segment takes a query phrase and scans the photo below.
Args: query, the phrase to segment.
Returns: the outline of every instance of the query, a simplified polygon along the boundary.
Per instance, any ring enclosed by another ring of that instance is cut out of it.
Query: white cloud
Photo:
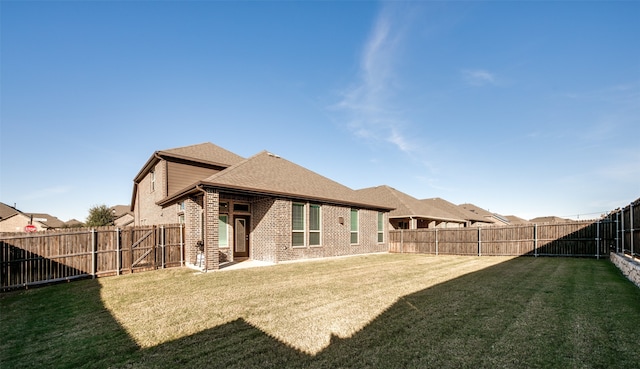
[[[473,86],[496,85],[497,83],[496,76],[492,73],[488,71],[480,69],[476,69],[472,70],[462,70],[463,79],[469,84]]]
[[[359,76],[357,82],[343,92],[341,100],[333,108],[345,114],[348,122],[347,127],[358,137],[373,141],[387,141],[403,152],[410,153],[414,146],[403,132],[406,123],[393,102],[393,98],[398,94],[398,83],[395,77],[395,67],[400,54],[399,48],[405,37],[406,22],[402,22],[400,17],[389,7],[385,7],[378,16],[366,43],[361,56]]]

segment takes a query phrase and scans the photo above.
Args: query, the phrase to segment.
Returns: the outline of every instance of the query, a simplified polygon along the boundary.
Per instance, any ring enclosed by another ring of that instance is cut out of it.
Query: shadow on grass
[[[136,354],[140,349],[104,306],[100,296],[100,284],[95,280],[85,280],[76,282],[0,294],[0,338],[0,368],[50,368],[108,367],[113,363]]]
[[[443,368],[598,367],[637,368],[635,341],[640,320],[640,290],[624,279],[607,260],[553,258],[549,259],[518,258],[511,261],[443,283],[401,298],[362,330],[351,337],[333,337],[329,346],[314,356],[302,353],[271,337],[241,319],[188,337],[148,349],[131,365],[148,367],[196,366],[234,368],[297,367],[322,368]]]
[[[19,296],[0,297],[3,309],[26,308],[24,322],[2,321],[1,333],[10,335],[9,342],[3,338],[2,355],[9,367],[127,367],[178,368],[189,367],[252,368],[441,368],[600,367],[637,368],[637,328],[640,324],[640,290],[624,278],[611,263],[606,260],[522,257],[448,281],[403,297],[351,337],[333,337],[329,346],[314,356],[303,353],[272,337],[241,319],[148,349],[139,348],[100,303],[100,287],[93,280],[56,287],[55,301],[29,301],[43,306],[21,306]],[[38,331],[38,320],[54,319],[57,330]],[[85,309],[92,310],[92,321],[75,321],[73,317],[84,316]],[[67,327],[69,332],[84,332],[79,337],[65,337]],[[26,352],[20,350],[21,340],[26,340]],[[82,329],[68,328],[78,324],[87,325]],[[18,332],[7,332],[7,323]],[[55,303],[56,309],[45,308],[51,303]],[[21,327],[30,333],[22,336]]]

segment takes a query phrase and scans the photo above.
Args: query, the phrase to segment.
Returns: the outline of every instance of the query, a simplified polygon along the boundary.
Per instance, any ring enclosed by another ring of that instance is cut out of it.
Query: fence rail
[[[623,208],[614,210],[608,214],[605,218],[609,223],[616,225],[605,231],[617,240],[615,247],[616,252],[623,253],[633,257],[640,257],[640,198]]]
[[[179,266],[183,265],[184,256],[184,225],[160,225],[154,226],[124,228],[107,227],[48,232],[25,233],[0,236],[0,290],[5,290],[73,279],[132,273],[138,271]]]
[[[599,257],[607,255],[609,250],[615,243],[615,231],[611,230],[616,226],[605,220],[546,224],[529,224],[525,225],[469,228],[397,230],[390,231],[389,240],[389,251],[399,253],[419,253],[441,255],[515,256],[523,255],[544,256],[580,256]]]

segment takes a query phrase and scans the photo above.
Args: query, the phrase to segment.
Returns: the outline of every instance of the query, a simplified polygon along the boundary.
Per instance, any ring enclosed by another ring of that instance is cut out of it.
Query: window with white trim
[[[155,185],[156,179],[155,170],[151,170],[150,173],[150,190],[152,193],[155,189]]]
[[[350,216],[350,243],[353,244],[357,244],[358,242],[359,228],[359,214],[358,209],[351,209]]]

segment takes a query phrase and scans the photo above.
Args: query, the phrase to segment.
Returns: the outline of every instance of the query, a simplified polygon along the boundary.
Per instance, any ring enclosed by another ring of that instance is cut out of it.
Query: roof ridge
[[[202,142],[198,144],[186,145],[172,148],[160,150],[156,151],[159,152],[169,152],[177,150],[179,150],[187,148],[200,146],[204,145],[209,144],[216,146],[218,146],[209,141],[205,141],[207,142]]]
[[[228,167],[202,180],[201,182],[206,182],[225,175],[236,170],[236,169],[245,165],[249,162],[260,156],[260,155],[265,153],[269,155],[269,151],[263,150],[247,158],[245,158],[239,162]]]

